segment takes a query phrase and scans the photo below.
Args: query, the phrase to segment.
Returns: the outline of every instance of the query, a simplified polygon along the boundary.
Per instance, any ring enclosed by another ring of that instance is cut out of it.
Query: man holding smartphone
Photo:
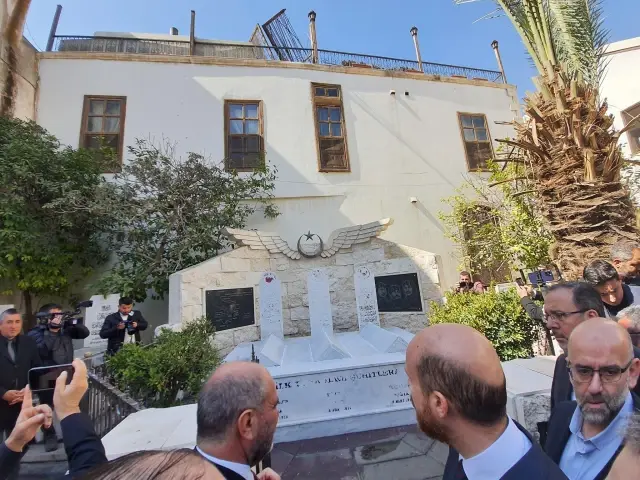
[[[133,300],[128,297],[123,297],[119,299],[118,312],[108,315],[105,320],[100,332],[100,338],[104,339],[108,339],[107,353],[111,355],[117,353],[124,343],[140,343],[140,332],[146,329],[148,324],[140,312],[132,310],[133,304]]]
[[[26,335],[22,335],[22,316],[17,310],[12,308],[0,313],[0,431],[8,438],[15,425],[19,415],[24,397],[24,389],[28,382],[28,373],[31,368],[42,366],[35,341]],[[17,478],[17,471],[11,473]]]
[[[46,323],[35,327],[29,331],[28,336],[32,337],[36,342],[43,366],[50,366],[70,364],[74,358],[73,339],[85,339],[90,333],[87,327],[77,321],[63,321],[62,309],[60,305],[54,304],[46,304],[39,309],[39,317],[45,316]],[[43,429],[46,451],[55,451],[58,447],[58,441],[54,427]],[[53,408],[53,390],[44,390],[38,394],[41,404],[47,404]]]

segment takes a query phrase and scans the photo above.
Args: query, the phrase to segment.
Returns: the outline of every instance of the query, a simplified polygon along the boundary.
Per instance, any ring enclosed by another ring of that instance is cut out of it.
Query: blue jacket
[[[499,480],[568,480],[567,478],[557,465],[546,455],[537,443],[533,440],[528,432],[520,425],[514,421],[517,427],[528,437],[532,444],[531,449],[504,475]],[[443,480],[466,480],[466,476],[459,475],[459,454],[455,449],[450,448],[449,455],[446,464],[443,476]]]

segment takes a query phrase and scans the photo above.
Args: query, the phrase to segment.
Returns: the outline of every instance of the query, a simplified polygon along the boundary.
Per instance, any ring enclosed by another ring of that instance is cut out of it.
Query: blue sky
[[[168,33],[170,26],[176,26],[182,34],[189,34],[190,10],[196,10],[196,36],[220,40],[247,40],[256,24],[264,22],[282,8],[286,8],[289,18],[304,46],[309,46],[307,12],[313,9],[317,12],[318,47],[325,49],[412,59],[415,55],[409,30],[414,25],[418,27],[423,60],[435,62],[491,69],[498,69],[490,44],[494,39],[499,41],[508,81],[518,85],[520,95],[533,88],[530,79],[534,73],[518,37],[506,18],[472,22],[493,9],[493,2],[488,0],[458,6],[449,0],[221,0],[33,0],[24,35],[41,50],[45,48],[50,27],[57,3],[62,3],[63,9],[58,31],[58,35],[91,35],[96,31]],[[640,36],[640,0],[604,0],[607,27],[611,32],[611,41]]]

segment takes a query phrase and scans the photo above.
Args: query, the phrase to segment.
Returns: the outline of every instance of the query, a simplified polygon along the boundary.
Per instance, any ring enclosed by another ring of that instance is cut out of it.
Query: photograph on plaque
[[[375,285],[379,312],[419,312],[423,311],[423,306],[421,297],[418,277],[417,273],[408,273],[403,274],[375,277]]]
[[[221,331],[255,324],[254,301],[254,292],[252,287],[247,288],[225,289],[207,290],[205,295],[206,307],[206,316],[213,324],[217,332]]]

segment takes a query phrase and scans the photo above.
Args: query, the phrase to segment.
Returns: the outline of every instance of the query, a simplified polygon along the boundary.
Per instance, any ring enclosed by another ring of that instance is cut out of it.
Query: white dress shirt
[[[465,459],[461,456],[463,468],[468,480],[498,480],[518,462],[530,449],[532,445],[526,435],[520,431],[514,422],[509,417],[507,427],[501,436],[490,446],[487,449],[471,458]]]
[[[135,334],[133,335],[129,335],[127,331],[125,329],[125,334],[124,343],[135,343]],[[122,322],[126,322],[129,318],[129,314],[125,314],[127,315],[121,313],[121,316]]]
[[[211,462],[229,469],[241,476],[246,480],[254,480],[254,475],[249,465],[232,462],[219,459],[208,454],[204,452],[196,445],[196,450],[205,458]]]

